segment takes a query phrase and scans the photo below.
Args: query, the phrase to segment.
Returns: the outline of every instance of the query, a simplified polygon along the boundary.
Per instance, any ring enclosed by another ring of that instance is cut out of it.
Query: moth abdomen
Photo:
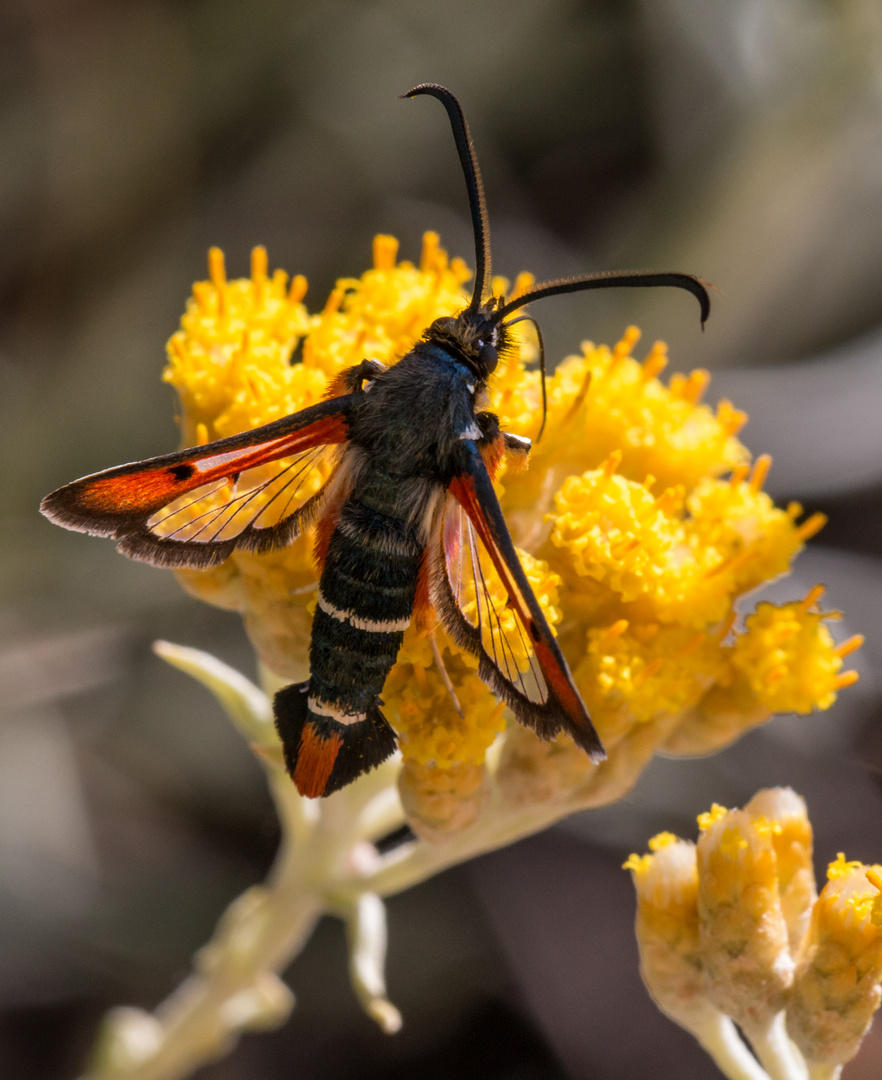
[[[380,712],[379,697],[388,674],[394,664],[412,615],[424,547],[415,528],[360,501],[356,492],[341,506],[336,526],[328,544],[321,576],[310,645],[310,680],[279,692],[275,702],[276,724],[284,746],[287,768],[301,793],[313,798],[328,794],[379,764],[396,749],[395,733]]]

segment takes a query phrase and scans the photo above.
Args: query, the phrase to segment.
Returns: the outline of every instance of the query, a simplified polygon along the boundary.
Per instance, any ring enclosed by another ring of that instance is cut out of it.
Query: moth
[[[565,660],[523,570],[491,482],[504,455],[529,455],[531,440],[504,431],[489,405],[488,380],[512,342],[513,315],[527,304],[552,295],[615,286],[671,286],[688,290],[700,301],[702,325],[710,312],[705,284],[689,274],[644,272],[597,274],[546,282],[511,300],[489,295],[490,245],[483,185],[463,109],[449,89],[429,83],[416,86],[403,97],[431,96],[441,101],[449,118],[467,188],[476,252],[476,271],[471,299],[462,310],[433,321],[417,344],[393,366],[368,358],[335,378],[321,402],[265,426],[211,443],[96,473],[60,488],[42,500],[41,512],[62,527],[116,539],[123,554],[162,567],[208,568],[221,563],[236,549],[261,553],[289,544],[315,523],[319,586],[309,652],[310,677],[275,694],[274,713],[288,771],[302,796],[326,797],[384,761],[396,749],[396,733],[383,714],[380,695],[414,615],[434,617],[458,646],[478,659],[478,674],[517,718],[545,740],[564,730],[595,762],[604,758],[603,748]],[[333,469],[318,493],[307,496],[309,478],[324,463]],[[539,334],[543,413],[545,422],[545,362]]]

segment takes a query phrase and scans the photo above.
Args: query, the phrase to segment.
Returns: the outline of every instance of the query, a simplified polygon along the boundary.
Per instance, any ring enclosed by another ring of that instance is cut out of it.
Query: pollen
[[[725,817],[730,812],[727,808],[719,804],[714,803],[709,811],[701,813],[697,819],[698,825],[701,832],[706,832],[714,825]]]

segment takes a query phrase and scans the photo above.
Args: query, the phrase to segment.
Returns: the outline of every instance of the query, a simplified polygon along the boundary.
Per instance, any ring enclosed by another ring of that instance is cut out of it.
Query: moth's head
[[[493,299],[476,309],[467,308],[455,316],[442,317],[434,321],[423,335],[424,340],[443,348],[465,363],[480,381],[484,382],[497,366],[500,355],[508,346],[505,326],[497,322],[496,303]]]

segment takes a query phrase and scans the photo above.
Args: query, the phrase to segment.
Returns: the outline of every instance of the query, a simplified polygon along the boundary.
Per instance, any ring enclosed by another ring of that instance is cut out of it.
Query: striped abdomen
[[[276,723],[284,746],[287,767],[301,793],[313,797],[329,794],[381,762],[395,750],[395,733],[379,711],[378,697],[394,663],[412,614],[424,543],[416,528],[364,503],[365,491],[359,498],[351,497],[342,505],[337,525],[329,543],[322,572],[310,646],[310,679],[305,683],[285,688],[275,698]]]

